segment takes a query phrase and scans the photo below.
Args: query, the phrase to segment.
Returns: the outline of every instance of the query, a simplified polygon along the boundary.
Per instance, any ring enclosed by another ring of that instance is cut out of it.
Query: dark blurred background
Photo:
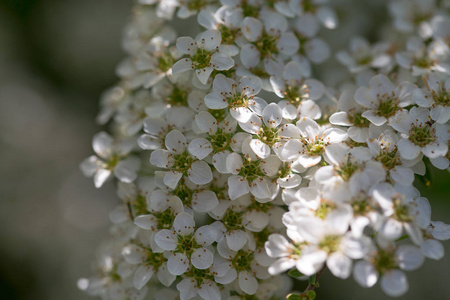
[[[99,98],[102,91],[116,82],[115,66],[124,55],[120,46],[122,30],[129,18],[132,0],[0,0],[0,299],[68,300],[89,298],[76,288],[77,278],[89,276],[96,249],[100,242],[106,238],[109,225],[108,213],[118,203],[112,184],[107,185],[100,190],[95,189],[91,180],[83,177],[78,167],[80,161],[92,153],[90,146],[93,134],[101,130],[95,123]],[[450,256],[438,262],[428,260],[420,270],[409,273],[411,291],[400,299],[450,299]],[[319,299],[389,299],[376,287],[368,290],[360,288],[353,280],[339,281],[326,273],[320,282]],[[447,171],[433,172],[433,186],[420,185],[423,195],[428,196],[433,206],[433,218],[450,223],[449,175]],[[360,2],[355,0],[340,0],[352,3]],[[450,255],[450,242],[445,244]]]

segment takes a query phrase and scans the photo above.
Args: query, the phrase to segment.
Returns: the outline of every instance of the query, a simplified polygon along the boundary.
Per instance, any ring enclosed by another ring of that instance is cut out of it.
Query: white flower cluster
[[[314,277],[327,267],[335,277],[348,278],[351,274],[360,285],[370,288],[380,279],[382,291],[391,296],[399,296],[409,290],[405,272],[420,267],[425,258],[440,259],[445,254],[440,240],[450,239],[450,226],[438,221],[431,221],[431,206],[413,186],[415,177],[425,175],[428,164],[440,169],[449,169],[450,67],[450,17],[443,1],[417,0],[391,0],[389,8],[393,19],[392,36],[374,45],[359,37],[351,39],[349,50],[337,52],[336,57],[348,70],[349,75],[336,86],[327,86],[312,77],[314,66],[331,57],[331,49],[318,34],[321,29],[334,29],[337,25],[336,14],[325,0],[219,0],[139,0],[133,11],[133,20],[126,30],[123,47],[129,56],[116,69],[121,81],[103,95],[98,123],[110,125],[112,135],[102,132],[94,137],[93,148],[97,155],[88,158],[80,165],[86,176],[93,176],[96,187],[102,186],[108,179],[117,178],[118,197],[124,202],[111,213],[113,240],[101,249],[97,272],[92,278],[79,280],[79,287],[104,299],[229,299],[284,299],[293,286],[287,275],[278,275],[289,270],[293,277]],[[187,19],[194,16],[203,30],[194,37],[179,37],[171,25],[174,18]],[[291,295],[292,299],[313,299],[310,291]]]

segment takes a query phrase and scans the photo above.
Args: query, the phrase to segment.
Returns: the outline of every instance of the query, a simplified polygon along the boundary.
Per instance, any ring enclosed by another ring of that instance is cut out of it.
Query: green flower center
[[[288,101],[288,102],[296,107],[300,105],[302,101],[309,97],[309,91],[306,85],[302,84],[299,84],[294,86],[286,85],[285,86],[284,99]]]
[[[192,278],[194,279],[196,283],[196,287],[200,287],[203,283],[205,281],[214,281],[214,276],[209,269],[203,269],[205,270],[198,269],[192,266],[187,270],[186,277]]]
[[[222,43],[227,45],[231,45],[235,43],[235,40],[240,29],[238,28],[231,28],[226,26],[222,24],[220,24],[218,28],[219,32],[220,31],[222,38]]]
[[[183,178],[179,181],[179,182],[175,190],[171,192],[173,193],[172,194],[180,198],[184,206],[191,207],[192,198],[193,192],[187,187]]]
[[[397,154],[397,147],[396,147],[391,151],[386,151],[382,150],[376,158],[376,160],[382,163],[388,170],[392,169],[396,166],[401,164],[400,158]]]
[[[348,181],[353,174],[360,169],[360,166],[350,161],[349,161],[345,164],[343,164],[336,167],[335,168],[336,173],[345,181]]]
[[[185,236],[178,235],[178,241],[177,248],[173,251],[176,253],[181,253],[185,254],[188,258],[190,258],[193,252],[199,247],[196,242],[194,235],[194,232],[190,234]]]
[[[309,156],[318,156],[322,154],[325,150],[325,144],[321,139],[317,139],[317,140],[313,142],[309,142],[306,140],[304,140],[304,144],[306,147],[306,154]]]
[[[244,16],[247,17],[251,17],[258,18],[260,8],[250,5],[247,0],[243,0],[242,2],[241,0],[241,7],[243,11]]]
[[[215,110],[210,109],[210,110],[207,111],[218,121],[216,122],[221,122],[226,118],[227,114],[225,109]]]
[[[260,160],[255,160],[248,159],[244,160],[243,165],[240,170],[239,173],[240,176],[244,177],[247,181],[251,182],[257,178],[265,176],[263,175],[265,174],[261,171],[260,166]]]
[[[240,93],[236,93],[227,99],[229,106],[229,108],[248,107],[248,101],[254,98],[252,96],[249,97]]]
[[[434,100],[437,105],[448,106],[450,105],[450,93],[446,90],[444,86],[444,82],[440,82],[439,85],[439,91],[430,90],[431,93]]]
[[[170,208],[162,212],[153,212],[152,214],[156,217],[157,221],[157,229],[169,229],[172,227],[175,217],[174,213],[173,212]]]
[[[213,152],[216,153],[221,152],[230,148],[231,141],[234,134],[225,132],[222,128],[218,128],[215,134],[210,136],[207,138],[211,143],[213,148]]]
[[[264,143],[270,146],[272,146],[277,142],[279,141],[278,130],[277,128],[271,128],[263,125],[260,131],[257,135],[258,138]]]
[[[291,174],[291,165],[285,162],[283,162],[278,171],[278,178],[285,178]]]
[[[354,215],[357,216],[363,216],[372,211],[372,207],[368,199],[366,198],[362,199],[360,199],[352,201],[351,204],[353,211]]]
[[[274,54],[278,54],[277,43],[277,37],[273,36],[270,35],[265,32],[263,32],[261,37],[257,42],[253,43],[259,51],[261,56],[261,58],[269,57],[273,55]]]
[[[227,231],[237,230],[243,228],[242,223],[242,218],[243,212],[237,212],[233,211],[233,208],[229,208],[222,218],[222,222],[227,229]]]
[[[379,249],[375,257],[373,257],[371,262],[375,267],[378,272],[382,274],[386,272],[387,271],[394,269],[398,267],[395,256],[395,252],[393,250],[387,249],[389,250]]]
[[[366,65],[370,63],[371,63],[372,59],[373,59],[371,55],[369,54],[366,54],[362,55],[356,59],[357,64],[360,65]]]
[[[418,57],[414,58],[413,63],[416,66],[420,68],[428,69],[428,68],[432,67],[435,63],[432,59],[427,56],[421,56],[423,57]]]
[[[262,230],[263,231],[257,232],[253,232],[253,234],[257,248],[263,248],[265,244],[265,243],[268,239],[269,235],[272,233],[267,227]]]
[[[187,175],[186,173],[189,168],[190,168],[192,163],[193,163],[193,159],[187,151],[184,152],[184,153],[177,155],[174,158],[175,161],[173,165],[172,169],[185,175]]]
[[[321,199],[321,202],[318,208],[315,212],[316,216],[324,220],[330,211],[332,211],[336,206],[336,205],[330,202],[323,199]]]
[[[250,266],[252,261],[253,261],[254,254],[251,252],[247,252],[241,249],[237,252],[235,256],[232,260],[232,264],[236,270],[238,272],[248,270],[250,270]]]
[[[317,7],[316,6],[313,2],[313,0],[303,0],[301,4],[303,8],[304,12],[309,12],[313,13],[315,12]]]
[[[428,125],[426,125],[422,127],[414,127],[410,130],[409,135],[409,140],[416,145],[422,147],[426,145],[435,141],[435,130],[430,128]]]
[[[387,98],[389,96],[387,95],[383,95],[380,100],[381,102],[378,108],[375,113],[380,116],[385,116],[383,117],[388,118],[394,115],[400,109],[398,105],[398,99],[396,98],[391,98],[385,101],[383,98]]]
[[[151,249],[144,247],[147,251],[146,252],[147,255],[145,260],[145,264],[151,266],[153,266],[155,271],[159,270],[158,269],[167,259],[165,258],[163,253],[154,253]]]
[[[171,54],[167,52],[163,52],[158,58],[158,66],[161,71],[166,72],[172,67],[175,61]]]
[[[393,200],[394,204],[394,215],[393,215],[395,219],[401,222],[409,222],[413,220],[413,218],[410,213],[410,207],[407,205],[403,203],[402,199],[398,198],[397,198]]]
[[[359,127],[367,127],[370,125],[370,121],[364,117],[363,118],[361,113],[348,113],[348,116],[349,120],[354,126]]]
[[[324,251],[328,253],[332,253],[337,251],[339,247],[342,236],[334,235],[327,235],[319,244],[319,248]]]
[[[141,215],[146,214],[148,213],[147,208],[147,206],[146,197],[145,197],[140,194],[138,194],[136,198],[132,201],[130,203],[133,207],[136,213],[136,215]]]
[[[188,4],[187,2],[187,6],[189,10],[198,11],[199,11],[203,8],[208,4],[208,1],[206,0],[192,0],[191,2],[190,0]]]
[[[191,57],[191,59],[193,62],[195,66],[195,69],[203,69],[209,66],[210,66],[211,57],[213,53],[214,52],[209,52],[201,48],[200,47],[197,51],[197,53]]]
[[[166,99],[167,102],[172,106],[188,106],[188,91],[185,89],[183,89],[176,85],[174,85],[171,93]]]

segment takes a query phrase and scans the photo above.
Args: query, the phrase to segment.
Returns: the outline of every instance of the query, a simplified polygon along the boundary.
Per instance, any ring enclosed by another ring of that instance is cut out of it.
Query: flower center
[[[332,253],[337,251],[339,247],[342,236],[334,235],[327,235],[319,244],[319,248],[324,251],[328,253]]]
[[[393,200],[394,204],[394,215],[393,215],[395,219],[401,222],[409,222],[413,220],[413,218],[410,213],[410,209],[408,205],[404,204],[401,198],[397,198]]]
[[[358,127],[367,127],[370,125],[370,121],[363,117],[361,113],[348,113],[348,117],[350,122],[355,126]]]
[[[194,0],[192,1],[188,1],[190,2],[186,5],[189,10],[198,11],[199,11],[208,4],[208,1],[204,0]]]
[[[437,92],[433,90],[430,90],[431,93],[434,100],[437,105],[448,106],[450,105],[450,93],[446,90],[444,86],[444,82],[440,82],[439,85],[439,91]]]
[[[184,206],[190,207],[191,205],[193,192],[186,186],[184,178],[181,178],[175,190],[171,192],[173,193],[172,194],[180,198]]]
[[[306,85],[304,84],[299,84],[293,86],[289,85],[285,85],[284,99],[288,101],[291,104],[297,107],[300,105],[301,101],[309,97],[309,91]]]
[[[257,232],[253,232],[253,234],[257,248],[263,248],[265,244],[265,243],[268,239],[268,238],[271,233],[271,231],[266,227],[261,231]]]
[[[306,147],[306,154],[309,156],[318,156],[322,154],[325,150],[325,144],[320,138],[312,142],[305,140],[303,141]]]
[[[257,178],[265,176],[263,175],[265,174],[261,171],[260,166],[260,160],[256,160],[252,161],[251,159],[246,159],[248,160],[244,160],[243,165],[240,170],[239,175],[243,177],[248,181],[251,182]]]
[[[187,172],[193,162],[193,158],[191,157],[187,151],[184,152],[184,153],[177,155],[174,158],[175,161],[173,165],[172,169],[183,174]]]
[[[176,85],[174,85],[171,93],[166,99],[167,102],[172,106],[188,106],[188,91],[185,89],[183,89]]]
[[[261,55],[261,58],[269,57],[273,54],[278,54],[277,43],[277,38],[268,34],[264,31],[260,39],[256,42],[254,44],[259,51]]]
[[[376,158],[376,160],[380,162],[389,170],[395,167],[396,166],[401,164],[400,158],[397,154],[397,147],[396,147],[391,151],[386,151],[382,150]]]
[[[202,285],[204,281],[214,281],[214,276],[209,269],[198,269],[192,266],[191,266],[185,275],[187,277],[191,278],[195,280],[196,286],[198,288]]]
[[[194,237],[194,233],[185,236],[179,235],[178,236],[178,240],[177,247],[174,251],[174,253],[181,253],[185,254],[188,258],[190,258],[192,254],[198,247],[198,246]]]
[[[158,58],[158,65],[159,69],[163,72],[167,72],[173,65],[175,61],[171,54],[167,52],[163,52]]]
[[[224,215],[222,219],[222,222],[227,229],[227,231],[237,230],[242,228],[242,217],[243,213],[241,212],[236,212],[232,210],[234,208],[230,207]]]
[[[155,271],[158,270],[158,269],[166,260],[163,253],[154,253],[151,249],[144,247],[142,248],[146,249],[146,253],[147,255],[144,263],[147,265],[152,266],[153,266]]]
[[[315,212],[315,215],[320,218],[324,220],[330,211],[334,209],[336,206],[336,205],[326,200],[322,199],[321,198],[321,202],[318,208]]]
[[[422,56],[420,57],[415,57],[413,61],[413,64],[418,67],[421,68],[427,69],[433,66],[435,63],[432,59],[427,56]]]
[[[242,2],[241,0],[241,7],[243,11],[244,16],[247,17],[251,17],[258,18],[260,8],[250,5],[247,0],[243,0]]]
[[[386,94],[381,97],[379,97],[380,103],[380,104],[377,111],[376,109],[376,114],[380,116],[385,116],[383,117],[388,118],[394,115],[400,109],[398,105],[398,99],[396,98],[387,98],[390,96],[386,95]]]
[[[215,134],[207,138],[211,143],[213,148],[213,152],[216,153],[221,152],[230,148],[231,141],[234,134],[225,132],[222,128],[218,128]]]
[[[266,144],[270,146],[272,146],[279,140],[278,133],[278,129],[276,128],[271,128],[266,126],[262,126],[259,133],[257,135],[260,140]]]
[[[250,266],[254,256],[252,252],[247,252],[241,249],[236,254],[232,261],[232,263],[234,267],[238,272],[251,269],[250,268]]]
[[[175,217],[174,213],[173,212],[170,208],[162,212],[153,212],[152,214],[156,217],[157,221],[157,229],[169,229],[172,227]]]
[[[191,57],[191,59],[193,62],[195,66],[195,69],[203,69],[209,66],[210,66],[211,56],[212,56],[212,52],[209,52],[201,48],[200,47],[197,51],[197,53]]]
[[[347,163],[340,165],[336,167],[335,168],[336,173],[345,181],[348,181],[353,174],[360,169],[360,166],[350,161],[347,162]]]
[[[382,274],[386,272],[387,271],[394,269],[398,267],[396,260],[394,251],[389,249],[390,250],[379,249],[375,257],[372,258],[371,262],[375,267],[378,272]]]
[[[422,147],[430,143],[435,141],[435,133],[434,135],[435,130],[430,128],[428,125],[426,125],[422,127],[414,127],[410,130],[409,134],[409,140],[416,145]]]
[[[235,41],[236,37],[239,32],[239,28],[231,28],[226,26],[222,24],[220,24],[218,28],[219,32],[220,31],[222,38],[222,43],[227,45],[231,45],[235,43]]]
[[[136,215],[141,215],[146,214],[148,213],[147,208],[147,206],[146,197],[145,197],[140,194],[138,194],[136,198],[132,201],[130,203],[133,207],[136,213]]]

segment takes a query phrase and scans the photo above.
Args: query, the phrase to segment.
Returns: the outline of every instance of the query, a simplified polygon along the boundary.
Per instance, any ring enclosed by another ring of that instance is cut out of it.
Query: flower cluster
[[[111,214],[113,238],[102,250],[96,275],[78,282],[81,288],[104,299],[283,299],[291,291],[292,283],[285,271],[298,278],[314,280],[327,267],[334,276],[345,279],[351,276],[363,287],[372,287],[379,279],[382,290],[390,296],[399,296],[409,290],[405,272],[419,268],[425,258],[440,259],[445,254],[440,240],[450,239],[450,226],[438,221],[431,221],[431,206],[413,185],[415,178],[424,175],[431,165],[439,169],[449,169],[450,69],[450,16],[441,9],[440,2],[413,0],[391,0],[389,7],[393,21],[392,36],[372,46],[362,37],[352,38],[349,49],[338,51],[335,56],[348,76],[327,85],[313,77],[313,65],[322,64],[332,55],[332,49],[319,33],[337,27],[337,17],[332,7],[322,0],[257,1],[139,0],[133,11],[133,19],[125,32],[123,47],[129,56],[116,68],[121,81],[103,95],[98,122],[110,125],[112,135],[102,132],[94,136],[93,147],[97,155],[87,158],[81,165],[83,173],[93,177],[97,188],[114,177],[117,183],[117,193],[122,202]],[[194,37],[178,37],[172,23],[175,18],[183,20],[195,15],[202,31]],[[295,299],[312,299],[314,291],[291,295]]]

